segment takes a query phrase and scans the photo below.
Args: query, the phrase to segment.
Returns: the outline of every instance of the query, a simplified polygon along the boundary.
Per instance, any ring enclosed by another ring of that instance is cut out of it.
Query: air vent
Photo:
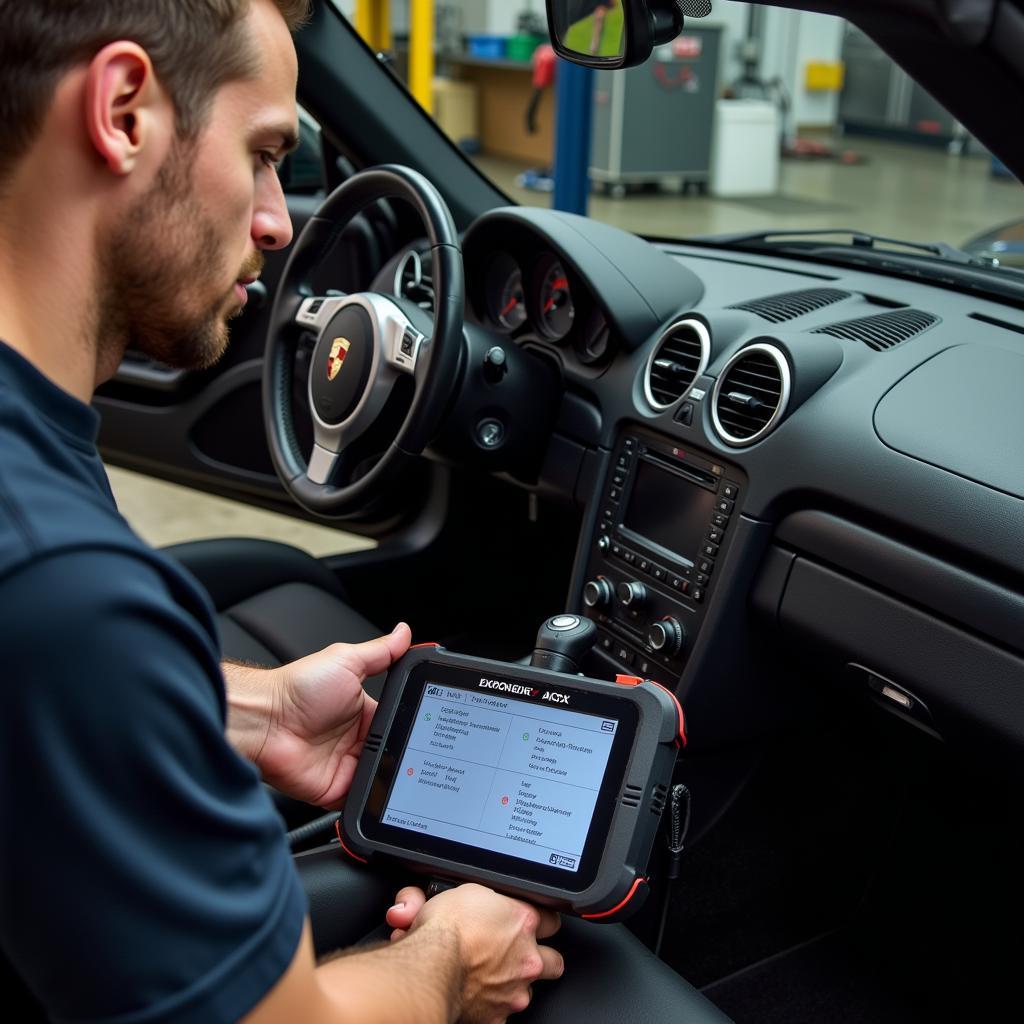
[[[782,352],[773,345],[758,343],[746,347],[731,358],[715,386],[712,401],[712,417],[717,433],[729,446],[742,447],[755,443],[771,431],[784,413],[790,395],[791,377],[788,363]]]
[[[626,784],[622,800],[622,805],[630,807],[638,807],[642,798],[643,792],[642,788],[632,785]]]
[[[645,398],[656,411],[665,411],[683,397],[706,368],[710,355],[710,334],[702,322],[692,319],[686,319],[675,323],[664,332],[655,346],[646,368],[644,379]]]
[[[902,309],[838,323],[815,329],[811,333],[828,335],[842,339],[861,342],[876,351],[885,351],[923,332],[939,322],[939,318],[932,314],[912,309]]]
[[[851,293],[837,289],[826,288],[793,291],[733,305],[727,308],[750,312],[772,323],[782,323],[808,314],[850,297]]]
[[[658,783],[655,787],[652,796],[650,807],[651,812],[656,816],[660,818],[664,810],[666,803],[668,790],[666,785]]]

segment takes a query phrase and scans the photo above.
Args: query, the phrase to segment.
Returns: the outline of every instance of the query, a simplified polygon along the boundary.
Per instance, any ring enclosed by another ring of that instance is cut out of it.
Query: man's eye
[[[273,168],[275,171],[279,169],[280,165],[280,161],[276,155],[276,154],[270,151],[261,151],[259,155],[262,163],[266,166]]]

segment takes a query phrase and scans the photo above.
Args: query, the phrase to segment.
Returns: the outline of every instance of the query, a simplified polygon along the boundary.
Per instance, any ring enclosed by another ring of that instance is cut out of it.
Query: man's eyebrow
[[[265,126],[254,133],[256,137],[260,137],[268,141],[273,137],[280,139],[276,148],[282,158],[297,149],[300,143],[300,136],[292,126],[274,124]]]

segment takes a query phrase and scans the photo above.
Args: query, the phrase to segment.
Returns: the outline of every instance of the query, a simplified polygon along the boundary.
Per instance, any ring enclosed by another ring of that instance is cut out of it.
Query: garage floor
[[[840,149],[854,150],[865,162],[851,167],[835,161],[783,161],[779,196],[764,199],[742,200],[651,192],[633,194],[621,201],[594,194],[589,210],[591,217],[644,235],[673,238],[722,232],[835,227],[855,228],[895,238],[922,241],[942,240],[958,246],[983,231],[1009,221],[1024,219],[1024,189],[1017,182],[991,178],[988,157],[948,155],[944,150],[850,136],[844,139],[817,138]],[[524,165],[483,155],[473,161],[519,204],[550,206],[550,195],[521,189],[514,181]]]
[[[595,195],[590,206],[590,216],[635,232],[660,237],[774,228],[853,227],[907,240],[943,240],[958,246],[977,233],[1009,221],[1024,219],[1024,189],[1019,184],[991,178],[987,157],[953,157],[940,150],[852,137],[835,144],[861,154],[865,162],[848,167],[835,161],[783,163],[780,196],[754,200],[722,200],[705,196],[639,192],[619,201]],[[122,512],[144,539],[157,546],[191,539],[235,535],[265,537],[292,542],[318,556],[369,547],[373,543],[332,528],[315,526],[119,470],[111,470],[111,480]],[[549,206],[551,196],[519,188],[514,182],[523,165],[483,155],[475,161],[513,200],[528,205]]]

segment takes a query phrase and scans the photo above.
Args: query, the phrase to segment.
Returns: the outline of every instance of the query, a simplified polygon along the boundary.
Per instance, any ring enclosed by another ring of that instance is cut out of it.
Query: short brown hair
[[[0,0],[0,122],[5,138],[0,155],[0,182],[32,144],[41,126],[60,77],[77,64],[87,62],[108,43],[121,39],[133,40],[148,52],[158,77],[174,103],[179,135],[186,139],[195,137],[204,123],[213,95],[222,84],[257,73],[259,56],[245,35],[244,20],[253,0],[8,0]],[[293,32],[308,18],[311,0],[272,0]]]

